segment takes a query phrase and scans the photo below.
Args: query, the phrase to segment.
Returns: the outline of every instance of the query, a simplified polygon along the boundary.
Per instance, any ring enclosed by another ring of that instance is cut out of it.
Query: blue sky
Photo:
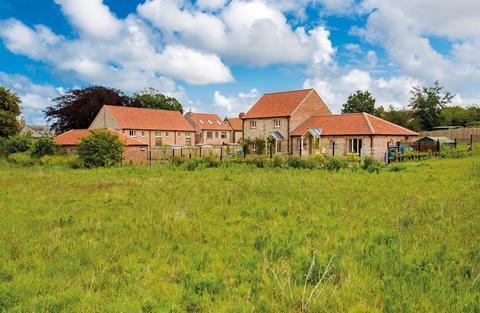
[[[43,123],[42,110],[67,89],[93,85],[103,85],[120,89],[128,94],[150,86],[179,98],[186,108],[204,112],[215,112],[222,116],[233,116],[248,109],[262,93],[276,91],[314,87],[333,111],[338,112],[348,95],[359,89],[368,89],[375,95],[378,105],[400,107],[408,105],[409,92],[414,85],[430,84],[437,79],[457,96],[454,103],[464,106],[480,102],[480,53],[480,1],[459,0],[454,2],[433,0],[282,0],[103,0],[0,0],[0,84],[17,92],[22,97],[24,113],[30,123]]]

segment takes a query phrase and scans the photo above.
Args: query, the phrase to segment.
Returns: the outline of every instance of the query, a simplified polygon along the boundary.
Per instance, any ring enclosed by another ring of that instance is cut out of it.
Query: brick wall
[[[320,97],[315,91],[312,91],[303,102],[293,113],[290,120],[290,131],[292,132],[298,128],[302,124],[311,117],[317,115],[331,115],[330,111],[326,105]]]
[[[190,145],[195,145],[195,132],[175,131],[169,131],[161,130],[163,131],[147,130],[143,130],[143,137],[142,134],[142,130],[135,130],[136,133],[135,139],[140,141],[140,142],[148,144],[150,148],[161,148],[156,146],[156,142],[157,138],[161,138],[161,144],[164,145],[174,144],[181,145],[187,145],[188,133],[190,136]],[[130,136],[130,130],[125,129],[121,131],[124,135]],[[156,137],[156,132],[160,132],[160,137]]]
[[[101,129],[110,128],[118,130],[120,129],[120,127],[109,111],[104,108],[106,107],[102,107],[102,108],[95,118],[91,125],[90,125],[89,129]]]
[[[203,130],[202,132],[202,136],[201,143],[212,145],[218,145],[227,144],[232,142],[232,138],[231,131],[210,130]],[[226,133],[226,138],[221,138],[222,132]],[[212,136],[212,138],[208,138],[208,132],[211,132]]]
[[[244,122],[244,134],[245,138],[255,139],[256,137],[265,139],[270,136],[272,131],[277,131],[284,137],[284,141],[281,144],[281,150],[278,152],[284,153],[288,153],[288,147],[287,143],[289,134],[288,129],[288,118],[279,118],[257,119],[246,119]],[[256,128],[250,127],[250,121],[256,121]],[[280,120],[280,127],[275,127],[274,122],[276,120]]]

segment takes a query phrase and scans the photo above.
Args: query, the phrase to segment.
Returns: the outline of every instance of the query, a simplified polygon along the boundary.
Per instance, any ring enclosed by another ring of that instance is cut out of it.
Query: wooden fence
[[[474,140],[472,141],[478,141],[474,138],[480,138],[480,127],[471,127],[467,128],[449,129],[443,130],[439,130],[423,132],[420,133],[420,137],[428,136],[441,137],[447,137],[453,139],[457,138],[457,141],[464,142],[470,141],[473,136]]]

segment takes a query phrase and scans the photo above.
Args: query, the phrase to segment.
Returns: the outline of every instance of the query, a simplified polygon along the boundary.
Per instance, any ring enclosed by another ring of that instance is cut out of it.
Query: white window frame
[[[165,133],[165,137],[169,137],[169,132],[167,130]]]
[[[181,137],[182,132],[177,132],[177,136],[180,137]]]
[[[129,136],[132,137],[136,137],[136,130],[129,130]]]
[[[217,130],[215,133],[215,138],[218,138],[219,137],[219,133]]]
[[[227,132],[221,132],[221,139],[227,139]]]
[[[185,132],[185,137],[187,138],[191,138],[190,132]]]
[[[256,129],[257,126],[256,121],[257,120],[251,120],[250,123],[250,128],[252,129]]]
[[[281,126],[281,120],[279,119],[274,119],[274,127],[276,128],[280,128]]]
[[[161,132],[162,131],[155,131],[155,137],[162,137]]]
[[[207,131],[206,134],[206,138],[209,139],[213,139],[213,132],[211,131]]]
[[[143,129],[141,132],[141,137],[145,137],[145,132]]]
[[[361,152],[361,147],[363,144],[362,138],[348,138],[347,147],[349,148],[347,149],[348,153],[353,153],[360,154]]]

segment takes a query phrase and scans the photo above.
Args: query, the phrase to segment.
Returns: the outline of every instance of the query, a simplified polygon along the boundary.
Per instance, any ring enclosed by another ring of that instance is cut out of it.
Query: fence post
[[[223,146],[220,146],[220,153],[221,151],[220,155],[220,159],[222,162],[223,158]]]
[[[202,148],[200,145],[199,150],[199,156],[201,159],[202,155]]]
[[[175,156],[175,149],[172,148],[172,158],[176,157]]]
[[[153,165],[152,164],[152,151],[151,150],[148,151],[149,153],[148,152],[149,156],[149,166]]]
[[[183,157],[183,148],[180,149],[181,153],[181,157]]]
[[[472,151],[473,145],[473,134],[471,134],[470,137],[470,142],[469,151]]]
[[[390,149],[389,142],[387,142],[387,164],[390,164]]]
[[[438,138],[437,141],[437,153],[440,152],[440,142]]]
[[[457,138],[455,138],[454,141],[454,146],[456,150],[457,147]]]
[[[335,156],[335,141],[333,141],[332,144],[332,156]]]

